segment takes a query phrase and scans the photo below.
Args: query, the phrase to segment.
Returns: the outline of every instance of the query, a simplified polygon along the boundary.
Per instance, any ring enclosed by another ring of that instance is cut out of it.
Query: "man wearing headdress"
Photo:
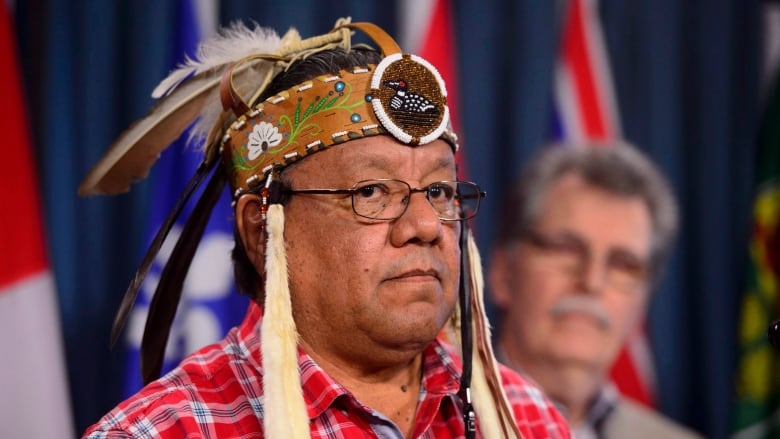
[[[223,112],[199,109],[206,154],[183,199],[210,174],[208,184],[172,253],[153,301],[142,349],[142,373],[149,384],[90,427],[84,437],[266,437],[270,438],[449,437],[569,438],[568,426],[538,389],[494,360],[482,301],[480,260],[467,226],[484,194],[475,183],[457,181],[455,158],[457,139],[450,129],[445,86],[432,66],[415,55],[403,55],[390,37],[374,24],[340,21],[332,33],[302,41],[294,32],[260,49],[253,48],[216,67],[203,61],[185,66],[161,84],[167,94],[144,121],[125,133],[83,183],[81,193],[107,192],[124,187],[153,163],[154,156],[192,120],[176,116],[205,98],[207,107],[222,104]],[[164,377],[157,379],[166,338],[185,271],[211,206],[226,183],[234,197],[236,243],[233,255],[237,284],[253,298],[244,321],[220,342],[197,351]],[[205,48],[232,48],[253,39],[273,39],[268,30],[234,27]],[[151,260],[164,239],[165,225],[145,258],[119,310],[119,329]],[[366,33],[381,49],[350,48],[350,35],[355,29]],[[201,96],[210,83],[219,92]]]

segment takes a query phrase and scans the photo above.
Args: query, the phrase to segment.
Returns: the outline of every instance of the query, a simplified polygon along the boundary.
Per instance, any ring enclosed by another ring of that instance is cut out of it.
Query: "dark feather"
[[[223,167],[218,167],[212,177],[187,221],[168,261],[163,270],[153,298],[150,305],[141,345],[141,373],[145,384],[158,378],[161,371],[166,346],[171,326],[181,297],[184,280],[209,220],[214,207],[219,199],[226,182],[226,175]]]
[[[202,162],[178,199],[175,205],[153,239],[125,293],[114,320],[110,340],[110,346],[114,346],[126,323],[129,313],[135,302],[139,291],[146,277],[153,262],[160,250],[171,228],[189,199],[205,178],[216,161],[207,159]]]

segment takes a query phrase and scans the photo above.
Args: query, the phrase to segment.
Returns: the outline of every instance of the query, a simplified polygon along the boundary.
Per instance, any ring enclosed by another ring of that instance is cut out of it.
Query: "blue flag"
[[[230,253],[233,247],[233,216],[228,192],[225,191],[213,212],[184,283],[181,301],[171,329],[162,370],[163,374],[177,365],[185,356],[206,345],[220,340],[230,328],[240,322],[246,311],[248,297],[239,295],[235,289]],[[165,150],[153,168],[153,190],[148,228],[149,242],[171,210],[203,156],[198,145],[187,144],[186,131],[180,139]],[[162,271],[185,221],[199,196],[196,192],[170,232],[166,241],[151,268],[128,321],[126,362],[123,392],[125,396],[132,395],[143,386],[140,370],[140,346],[150,303]],[[177,44],[171,64],[172,68],[185,60],[185,53],[192,57],[201,38],[212,30],[200,28],[196,0],[178,0]]]

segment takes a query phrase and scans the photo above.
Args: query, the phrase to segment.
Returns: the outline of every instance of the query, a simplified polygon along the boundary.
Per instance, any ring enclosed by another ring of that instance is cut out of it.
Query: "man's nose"
[[[411,192],[407,201],[407,206],[406,210],[399,220],[409,222],[415,229],[415,234],[420,239],[426,242],[430,242],[438,238],[442,231],[442,222],[439,217],[438,213],[429,201],[425,192]]]
[[[594,293],[601,293],[608,284],[609,270],[608,266],[597,258],[592,257],[590,258],[584,258],[581,262],[577,275],[580,288],[583,292]]]

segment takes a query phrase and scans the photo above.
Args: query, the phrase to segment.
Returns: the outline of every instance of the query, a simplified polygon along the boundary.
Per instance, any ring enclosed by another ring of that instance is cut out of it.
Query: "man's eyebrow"
[[[362,168],[371,168],[379,170],[388,171],[397,169],[397,165],[389,160],[383,157],[371,156],[373,157],[360,157],[355,159],[355,163],[359,165]],[[450,156],[442,156],[436,161],[432,170],[455,168],[454,154]]]
[[[372,156],[370,157],[362,157],[354,161],[362,168],[370,168],[382,170],[386,170],[392,168],[389,163],[389,161],[379,157]]]
[[[440,168],[451,168],[449,167],[455,168],[456,166],[455,158],[454,154],[452,155],[442,156],[438,161],[437,166]]]

